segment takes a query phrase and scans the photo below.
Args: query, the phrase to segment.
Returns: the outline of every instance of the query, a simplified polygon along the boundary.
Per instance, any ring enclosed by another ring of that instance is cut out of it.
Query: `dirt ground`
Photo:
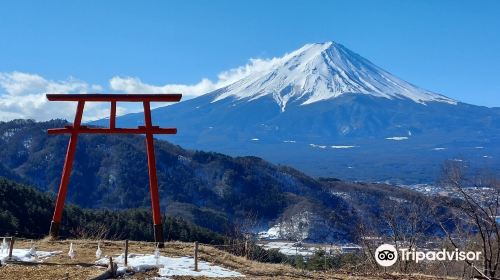
[[[36,249],[40,251],[63,251],[58,255],[50,258],[42,264],[8,264],[0,267],[0,280],[22,280],[26,279],[49,280],[90,279],[104,272],[105,268],[95,266],[95,253],[98,241],[92,240],[64,240],[60,241],[34,240]],[[235,256],[209,246],[199,245],[199,258],[201,259],[244,274],[246,279],[347,279],[351,280],[390,279],[430,279],[426,277],[399,277],[394,275],[376,276],[358,276],[329,272],[312,272],[298,270],[286,265],[261,263],[247,260],[243,257]],[[162,256],[178,257],[183,256],[193,256],[194,243],[169,242],[160,250]],[[115,256],[124,253],[125,241],[100,241],[100,245],[103,255]],[[129,241],[129,253],[136,253],[153,254],[155,247],[153,243]],[[158,275],[158,268],[144,273],[137,273],[124,279],[155,279]],[[31,242],[27,240],[18,240],[14,243],[16,249],[29,249]],[[77,254],[73,260],[69,258],[67,254],[71,242]],[[169,279],[209,279],[205,277],[172,277]]]

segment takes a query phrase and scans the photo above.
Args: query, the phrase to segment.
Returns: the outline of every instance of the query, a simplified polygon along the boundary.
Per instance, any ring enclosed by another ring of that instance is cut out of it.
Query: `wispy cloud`
[[[154,85],[144,83],[140,78],[134,77],[124,77],[114,76],[109,82],[111,90],[128,93],[144,93],[148,94],[157,93],[181,93],[190,98],[198,96],[211,91],[217,89],[217,85],[211,81],[207,79],[203,79],[198,83],[191,85],[180,84],[176,84]]]
[[[248,64],[219,73],[216,81],[212,81],[206,78],[201,79],[198,83],[188,85],[184,84],[175,84],[153,85],[145,83],[138,77],[125,77],[115,76],[110,81],[110,88],[113,90],[128,93],[160,93],[164,92],[173,93],[181,93],[186,97],[183,99],[188,99],[199,96],[234,83],[240,79],[253,74],[269,70],[279,58],[275,58],[271,59],[250,59]]]
[[[45,97],[45,93],[81,93],[93,91],[99,91],[103,88],[98,85],[94,85],[72,78],[62,81],[52,81],[35,74],[16,72],[0,73],[0,120],[4,121],[19,118],[29,118],[37,120],[48,120],[55,117],[69,119],[73,118],[75,110],[75,105],[68,102],[48,102]],[[86,108],[86,115],[87,119],[98,118],[105,115],[104,108],[99,104],[89,104]]]
[[[103,86],[89,83],[72,77],[62,80],[54,81],[33,73],[15,72],[0,72],[0,121],[6,121],[18,118],[28,118],[42,121],[54,118],[61,118],[72,120],[75,110],[75,104],[71,102],[47,102],[45,93],[86,93],[107,90]],[[112,92],[133,93],[182,93],[185,100],[196,97],[231,84],[246,76],[269,70],[280,58],[270,59],[250,59],[248,64],[219,73],[215,81],[205,78],[194,84],[173,84],[155,85],[144,83],[139,77],[126,77],[114,76],[109,81],[109,88]],[[87,103],[85,107],[84,120],[93,120],[109,116],[109,104],[93,103]],[[126,107],[118,107],[118,114],[125,114],[138,110]]]

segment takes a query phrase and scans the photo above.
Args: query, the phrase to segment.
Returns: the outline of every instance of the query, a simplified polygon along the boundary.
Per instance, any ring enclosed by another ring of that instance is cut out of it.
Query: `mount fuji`
[[[440,166],[446,160],[468,161],[496,171],[500,170],[500,108],[491,108],[466,104],[411,84],[382,69],[371,62],[340,44],[333,42],[308,44],[297,50],[270,61],[268,66],[252,73],[229,85],[193,99],[153,110],[154,123],[178,128],[179,133],[166,139],[187,148],[215,151],[237,156],[249,155],[262,157],[275,163],[290,165],[314,176],[333,177],[352,180],[389,181],[404,183],[430,183],[439,176]],[[118,118],[118,124],[126,127],[143,125],[143,114],[127,114]],[[107,125],[107,120],[100,120],[92,124]]]
[[[279,59],[271,65],[268,70],[252,74],[223,89],[211,103],[231,97],[238,99],[250,101],[267,96],[271,96],[284,112],[288,103],[304,105],[335,98],[347,93],[355,93],[390,99],[408,99],[420,103],[435,101],[456,104],[454,100],[419,88],[404,81],[383,70],[367,60],[339,44],[332,42],[320,44],[309,44]]]

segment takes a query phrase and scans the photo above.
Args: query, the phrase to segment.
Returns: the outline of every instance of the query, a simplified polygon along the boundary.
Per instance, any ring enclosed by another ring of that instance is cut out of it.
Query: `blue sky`
[[[199,86],[198,91],[204,90],[199,81],[216,84],[220,73],[247,64],[250,58],[272,58],[294,50],[307,43],[330,41],[339,42],[397,76],[422,87],[468,103],[500,107],[500,1],[423,1],[254,1],[50,1],[33,1],[14,0],[0,2],[0,108],[11,113],[0,113],[0,120],[19,116],[34,117],[19,105],[20,95],[33,95],[40,89],[76,91],[110,91],[112,77],[133,78],[132,82],[141,83],[133,89],[171,89],[167,85]],[[120,80],[121,84],[115,90],[127,91],[127,81]],[[41,107],[39,114],[46,110]]]

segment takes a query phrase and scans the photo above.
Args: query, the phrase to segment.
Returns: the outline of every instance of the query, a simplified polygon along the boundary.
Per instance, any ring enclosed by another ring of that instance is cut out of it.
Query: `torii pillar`
[[[70,134],[70,138],[67,151],[53,217],[50,228],[49,234],[53,239],[58,237],[66,195],[76,148],[78,135],[87,133],[92,134],[102,133],[103,134],[145,134],[147,151],[149,179],[155,242],[162,248],[164,244],[163,229],[161,221],[161,216],[159,202],[158,186],[154,151],[153,134],[177,134],[177,128],[162,128],[152,125],[150,102],[177,102],[181,100],[182,94],[46,94],[48,101],[71,101],[78,102],[74,122],[72,126],[66,126],[62,128],[49,129],[48,134]],[[116,102],[143,102],[145,125],[134,128],[116,128]],[[111,106],[109,122],[109,128],[98,128],[82,126],[81,123],[85,102],[110,102]]]

